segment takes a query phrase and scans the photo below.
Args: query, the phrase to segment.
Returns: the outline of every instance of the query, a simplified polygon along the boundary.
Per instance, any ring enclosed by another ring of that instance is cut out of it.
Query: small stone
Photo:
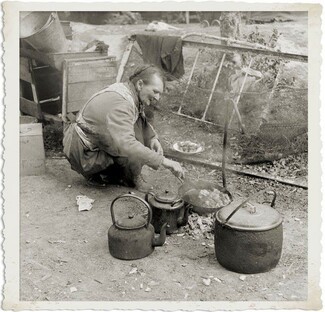
[[[134,269],[133,267],[129,273],[128,272],[129,275],[137,273],[138,270],[135,266]]]
[[[77,291],[77,288],[75,287],[70,287],[70,292],[72,293]]]
[[[204,285],[209,286],[211,283],[211,279],[209,278],[205,279],[202,280]]]
[[[214,278],[214,280],[220,283],[222,283],[222,282],[219,278],[215,277],[217,278]]]
[[[145,290],[145,292],[150,292],[151,290],[150,286],[149,288],[148,286]]]
[[[245,281],[246,277],[245,275],[242,275],[238,278],[242,281]]]

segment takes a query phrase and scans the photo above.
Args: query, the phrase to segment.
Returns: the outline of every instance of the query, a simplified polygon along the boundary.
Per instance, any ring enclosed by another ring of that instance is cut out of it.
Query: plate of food
[[[200,144],[189,141],[181,141],[173,144],[173,149],[181,153],[188,154],[196,154],[202,152],[204,149],[202,145]]]

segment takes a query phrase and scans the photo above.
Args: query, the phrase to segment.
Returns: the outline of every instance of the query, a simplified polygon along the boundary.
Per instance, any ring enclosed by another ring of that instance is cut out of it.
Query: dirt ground
[[[203,237],[194,239],[191,235],[186,234],[182,236],[175,234],[168,236],[166,243],[161,247],[156,247],[151,255],[140,260],[124,261],[113,258],[108,251],[107,231],[112,224],[109,208],[111,201],[120,194],[127,193],[130,189],[123,187],[112,186],[107,189],[95,189],[87,187],[83,178],[70,170],[68,162],[64,159],[47,159],[45,176],[21,177],[21,283],[20,294],[21,300],[47,300],[51,301],[78,300],[131,300],[219,301],[254,300],[261,301],[306,300],[307,294],[307,191],[270,182],[232,175],[228,176],[229,190],[236,198],[257,192],[260,189],[271,187],[278,193],[276,208],[283,218],[284,236],[282,256],[277,267],[269,272],[261,274],[247,275],[243,279],[242,274],[231,272],[220,266],[215,257],[213,238],[207,239]],[[145,167],[144,176],[155,185],[155,190],[158,194],[166,189],[176,190],[180,183],[166,170],[156,172]],[[90,211],[79,212],[76,202],[76,195],[85,195],[95,200]],[[190,171],[197,170],[203,175],[208,176],[207,168],[194,168],[190,165],[185,166]],[[210,178],[220,182],[221,177],[213,173]],[[208,287],[203,282],[204,278],[210,278],[212,282]],[[136,274],[129,273],[135,268]],[[184,232],[180,227],[179,232]]]
[[[267,273],[247,275],[235,273],[225,269],[216,261],[213,236],[194,236],[183,227],[179,229],[179,233],[168,236],[164,245],[156,248],[150,256],[139,260],[123,261],[114,258],[109,254],[107,232],[112,223],[109,207],[114,198],[131,190],[125,187],[111,186],[106,189],[89,188],[82,177],[71,170],[67,161],[62,157],[61,145],[57,144],[55,152],[47,150],[46,174],[39,176],[20,177],[20,207],[21,211],[20,238],[20,300],[25,301],[63,301],[67,300],[86,301],[224,301],[298,301],[307,299],[307,239],[308,205],[307,190],[289,186],[266,180],[260,180],[238,175],[227,173],[228,188],[235,199],[253,194],[262,189],[273,188],[278,194],[275,208],[283,218],[284,235],[282,256],[277,267]],[[201,156],[208,161],[216,161],[221,159],[222,133],[180,117],[172,117],[157,110],[155,124],[166,152],[173,141],[188,139],[205,142],[205,151]],[[180,184],[167,170],[154,171],[145,166],[143,174],[153,184],[156,193],[163,192],[167,189],[175,194]],[[183,163],[189,176],[222,182],[220,172],[211,169]],[[76,200],[77,195],[85,195],[94,200],[92,210],[79,212]],[[297,40],[304,46],[304,22],[297,27],[287,22],[288,34],[296,33]],[[140,29],[144,25],[127,25],[122,27],[114,25],[110,28],[114,34],[123,34]],[[88,31],[82,38],[90,41],[92,32]],[[258,25],[266,31],[272,31],[270,25]],[[204,29],[205,33],[214,33],[215,27]],[[197,27],[191,26],[186,31],[197,31]],[[299,179],[306,181],[307,171]],[[205,279],[210,279],[210,286],[203,283]],[[257,202],[263,202],[265,198],[258,197]],[[291,49],[298,49],[293,42]],[[233,150],[229,149],[229,160]],[[308,159],[301,157],[302,162]],[[142,193],[135,193],[142,197]]]

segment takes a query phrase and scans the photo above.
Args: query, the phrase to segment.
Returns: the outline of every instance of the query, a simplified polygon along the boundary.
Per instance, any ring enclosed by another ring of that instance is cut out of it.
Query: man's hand
[[[178,162],[165,158],[164,159],[162,165],[166,168],[167,168],[177,177],[181,179],[184,179],[185,173],[184,169],[182,167]]]
[[[163,150],[161,145],[158,139],[155,138],[151,140],[150,145],[150,149],[154,150],[156,152],[160,155],[163,155]]]

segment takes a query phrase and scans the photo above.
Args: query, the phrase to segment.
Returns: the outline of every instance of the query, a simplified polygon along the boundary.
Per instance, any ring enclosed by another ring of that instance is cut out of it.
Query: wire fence
[[[208,48],[202,52],[194,70],[190,82],[188,80],[197,49],[184,49],[185,71],[184,77],[171,83],[172,87],[163,96],[161,106],[170,111],[175,112],[179,111],[181,106],[182,114],[200,120],[204,116],[204,121],[215,124],[222,130],[225,122],[227,107],[232,111],[232,103],[238,99],[238,113],[234,114],[230,125],[230,129],[236,139],[236,144],[232,147],[237,155],[237,162],[254,162],[279,158],[290,154],[308,151],[308,77],[307,64],[296,61],[288,61],[281,59],[277,64],[271,60],[264,61],[267,57],[255,56],[251,66],[253,70],[260,69],[264,78],[258,78],[251,75],[245,75],[237,67],[237,71],[232,68],[232,58],[227,58],[221,71],[215,89],[213,87],[223,53]],[[123,79],[125,80],[132,72],[137,64],[144,63],[139,52],[133,51]],[[247,67],[250,57],[246,55],[242,57],[242,68]],[[243,134],[239,131],[242,125],[246,133]],[[270,64],[269,68],[264,64]],[[243,84],[244,88],[240,89]],[[208,106],[211,97],[211,102]]]

